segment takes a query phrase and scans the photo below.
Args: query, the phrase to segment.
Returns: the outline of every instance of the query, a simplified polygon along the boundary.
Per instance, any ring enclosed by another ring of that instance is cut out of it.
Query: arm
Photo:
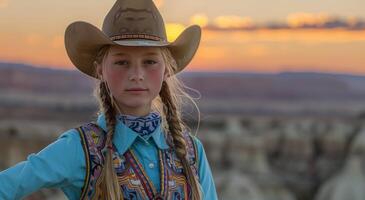
[[[198,165],[199,177],[200,183],[202,187],[203,199],[206,200],[216,200],[218,199],[214,182],[211,170],[207,159],[203,145],[200,141],[200,140],[195,137],[193,137],[196,144],[198,156]]]
[[[77,148],[81,148],[80,139],[76,130],[71,129],[63,134],[55,141],[36,154],[30,154],[25,161],[20,162],[12,167],[0,172],[0,199],[8,200],[19,199],[42,188],[55,187],[63,187],[71,183],[75,172],[80,167],[76,167],[82,163],[78,159]]]

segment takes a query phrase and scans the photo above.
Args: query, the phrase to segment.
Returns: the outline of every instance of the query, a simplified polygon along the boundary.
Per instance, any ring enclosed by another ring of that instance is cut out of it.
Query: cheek
[[[154,70],[156,71],[151,71],[149,75],[149,76],[151,83],[152,84],[156,87],[158,87],[158,89],[161,87],[163,79],[163,71],[161,70]]]
[[[110,89],[115,92],[120,90],[123,85],[123,81],[125,80],[127,75],[123,72],[124,73],[119,72],[116,70],[109,70],[109,72],[107,74],[107,78]]]

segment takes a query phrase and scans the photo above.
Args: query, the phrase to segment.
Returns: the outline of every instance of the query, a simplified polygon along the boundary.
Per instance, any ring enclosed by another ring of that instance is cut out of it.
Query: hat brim
[[[95,68],[93,64],[96,56],[100,48],[105,45],[137,46],[168,47],[177,64],[177,68],[174,72],[175,74],[183,70],[190,62],[194,56],[198,48],[201,37],[201,29],[198,25],[193,25],[187,28],[180,34],[176,40],[173,43],[139,39],[133,39],[113,41],[100,30],[92,24],[80,21],[72,23],[68,26],[65,32],[65,47],[68,55],[72,63],[82,72],[96,79]]]

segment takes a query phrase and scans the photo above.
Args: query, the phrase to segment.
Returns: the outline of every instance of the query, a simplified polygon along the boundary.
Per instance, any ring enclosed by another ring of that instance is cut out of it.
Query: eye
[[[152,60],[146,60],[144,63],[149,65],[153,65],[157,63],[156,61]]]
[[[127,65],[128,63],[128,61],[124,60],[121,60],[117,61],[113,64],[120,65]]]

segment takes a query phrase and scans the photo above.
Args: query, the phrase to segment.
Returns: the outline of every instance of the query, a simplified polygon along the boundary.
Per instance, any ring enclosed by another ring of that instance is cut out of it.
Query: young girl
[[[188,28],[172,43],[167,42],[163,19],[152,0],[117,0],[105,18],[102,31],[87,22],[73,22],[67,29],[65,35],[65,44],[68,55],[75,66],[84,73],[98,80],[99,86],[96,91],[100,104],[97,122],[91,122],[65,132],[55,141],[37,154],[32,154],[24,161],[0,173],[0,199],[19,199],[41,188],[60,188],[69,199],[137,199],[218,199],[210,168],[201,142],[189,133],[181,118],[181,96],[189,97],[182,89],[175,74],[183,70],[192,59],[199,45],[201,33],[200,28],[195,25]]]

